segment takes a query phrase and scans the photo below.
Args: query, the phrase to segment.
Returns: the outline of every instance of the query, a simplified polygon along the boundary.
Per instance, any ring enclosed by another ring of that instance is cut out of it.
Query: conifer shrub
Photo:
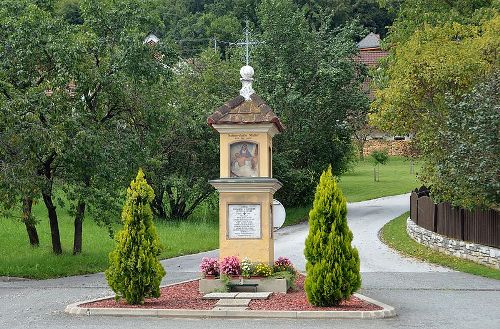
[[[361,283],[359,255],[357,249],[351,246],[353,236],[347,224],[347,212],[346,201],[332,174],[331,165],[327,171],[323,172],[316,190],[313,207],[309,214],[309,233],[305,243],[306,270],[307,274],[304,285],[309,303],[316,306],[334,306],[339,304],[342,300],[347,299],[360,287]]]
[[[149,203],[154,199],[154,191],[146,182],[143,171],[140,169],[135,180],[131,184],[127,191],[127,197],[122,212],[123,229],[116,234],[116,247],[109,255],[110,267],[104,272],[109,285],[116,294],[115,299],[125,298],[128,304],[142,304],[147,297],[160,297],[160,283],[165,271],[158,259],[161,249],[159,238],[152,220],[152,211]]]

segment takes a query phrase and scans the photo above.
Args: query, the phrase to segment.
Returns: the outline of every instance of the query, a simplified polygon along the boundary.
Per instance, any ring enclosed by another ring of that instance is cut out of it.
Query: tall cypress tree
[[[157,258],[160,252],[160,242],[152,218],[152,212],[150,204],[154,197],[153,189],[146,182],[143,171],[140,169],[136,178],[131,184],[127,191],[127,198],[122,213],[123,228],[116,236],[117,245],[109,256],[110,265],[105,274],[109,285],[116,294],[115,299],[125,298],[128,304],[142,304],[145,297],[160,297],[159,287],[165,271]]]
[[[316,190],[313,208],[309,214],[309,234],[305,243],[306,270],[307,274],[305,282],[305,288],[308,301],[314,306],[331,306],[338,305],[342,300],[347,299],[360,287],[361,283],[359,255],[357,249],[351,246],[353,236],[347,224],[347,212],[346,201],[332,174],[332,169],[330,165],[328,170],[323,172]]]

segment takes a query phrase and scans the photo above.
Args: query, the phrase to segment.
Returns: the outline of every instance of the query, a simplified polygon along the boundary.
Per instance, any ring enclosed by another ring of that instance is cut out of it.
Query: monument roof
[[[257,94],[254,93],[250,95],[247,101],[244,96],[240,95],[227,102],[216,110],[212,115],[208,117],[207,121],[210,126],[214,124],[244,124],[273,123],[281,133],[284,129],[284,128],[281,122],[271,109]]]

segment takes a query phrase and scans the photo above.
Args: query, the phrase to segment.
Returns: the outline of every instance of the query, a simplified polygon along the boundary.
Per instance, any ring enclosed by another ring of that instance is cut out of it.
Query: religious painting
[[[259,177],[259,168],[258,145],[259,144],[245,141],[243,142],[237,142],[230,145],[230,177]]]

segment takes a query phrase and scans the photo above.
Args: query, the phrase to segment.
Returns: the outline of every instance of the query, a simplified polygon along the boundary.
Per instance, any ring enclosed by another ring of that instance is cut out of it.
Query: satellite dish
[[[273,216],[273,226],[274,230],[278,230],[284,224],[286,216],[286,212],[284,207],[278,200],[274,199],[273,200],[272,210]]]

